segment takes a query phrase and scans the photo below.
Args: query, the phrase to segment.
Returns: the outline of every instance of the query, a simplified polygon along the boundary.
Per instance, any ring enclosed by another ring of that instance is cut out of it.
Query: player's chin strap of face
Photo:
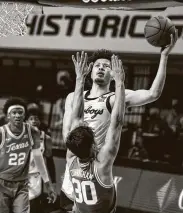
[[[9,107],[7,111],[7,114],[9,114],[12,110],[16,108],[17,109],[18,108],[22,109],[25,114],[25,108],[23,106],[19,105],[13,105]]]
[[[38,147],[38,149],[32,149],[32,152],[34,157],[35,163],[43,180],[45,184],[46,183],[50,181],[47,170],[45,164],[43,156],[41,151]]]

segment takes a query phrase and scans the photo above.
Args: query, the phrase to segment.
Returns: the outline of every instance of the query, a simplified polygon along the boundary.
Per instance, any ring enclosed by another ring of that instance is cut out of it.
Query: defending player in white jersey
[[[29,191],[30,209],[30,213],[34,213],[37,212],[42,213],[44,208],[43,207],[44,196],[43,195],[43,185],[41,176],[37,167],[34,161],[34,157],[32,151],[30,157],[29,176]],[[40,124],[40,113],[39,109],[31,108],[29,108],[27,112],[27,123],[36,128],[40,133],[40,149],[43,155],[45,161],[45,165],[47,165],[47,160],[49,160],[52,156],[52,144],[51,137],[47,135],[44,131],[39,130]]]
[[[105,139],[105,143],[98,152],[94,149],[95,141],[94,143],[95,138],[92,129],[84,124],[84,103],[83,96],[84,84],[87,71],[84,66],[76,72],[76,83],[74,95],[72,116],[71,123],[71,130],[66,140],[66,145],[68,149],[67,154],[67,159],[69,171],[74,190],[74,201],[75,205],[72,213],[114,213],[116,208],[116,190],[114,184],[113,176],[112,172],[113,164],[119,149],[122,127],[124,122],[125,102],[125,91],[124,82],[125,76],[121,61],[116,56],[112,56],[112,65],[113,75],[115,82],[115,100],[110,120]],[[81,59],[81,64],[81,65],[86,63],[86,59]],[[80,63],[77,60],[76,64]]]
[[[90,62],[93,62],[93,66],[91,74],[92,82],[92,87],[90,91],[85,91],[84,96],[84,121],[88,123],[89,126],[93,128],[96,139],[95,141],[99,148],[102,146],[109,125],[110,117],[110,113],[114,105],[115,95],[110,92],[110,84],[112,80],[111,71],[111,64],[110,59],[112,55],[111,51],[103,50],[99,50],[92,55]],[[174,37],[171,35],[171,44],[161,50],[161,57],[159,65],[158,71],[150,89],[148,90],[143,89],[134,91],[134,90],[125,89],[125,95],[126,107],[141,106],[157,100],[160,96],[164,87],[166,76],[166,72],[168,57],[176,42],[178,37],[176,32]],[[70,129],[70,125],[71,113],[73,105],[73,93],[70,93],[67,97],[65,107],[65,111],[63,123],[63,135],[64,141]],[[61,190],[61,197],[65,197],[69,199],[68,202],[69,204],[72,200],[72,186],[69,180],[68,175],[68,169],[66,164],[65,178],[64,178]],[[77,52],[77,61],[80,60],[80,56]],[[80,68],[79,66],[75,66],[75,70]]]

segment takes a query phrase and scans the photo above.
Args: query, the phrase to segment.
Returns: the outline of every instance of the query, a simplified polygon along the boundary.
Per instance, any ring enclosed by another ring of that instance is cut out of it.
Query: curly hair
[[[27,114],[26,119],[27,119],[31,116],[37,116],[41,121],[41,113],[40,109],[34,108],[30,108],[28,109],[27,110]]]
[[[111,58],[113,54],[111,51],[105,49],[101,49],[96,51],[91,55],[93,56],[89,57],[88,62],[91,63],[91,62],[95,63],[95,61],[102,58],[106,59],[111,60]]]
[[[89,157],[90,157],[91,149],[94,143],[94,135],[93,131],[90,127],[86,126],[80,126],[71,131],[66,140],[66,145],[68,149],[72,152],[78,157],[81,159],[85,159]]]
[[[9,107],[15,105],[19,105],[23,107],[24,107],[25,111],[25,115],[27,112],[27,105],[25,100],[19,97],[11,97],[13,98],[9,98],[5,103],[3,108],[3,112],[6,116],[7,114],[7,112]]]
[[[103,49],[99,49],[101,50],[98,50],[94,52],[93,51],[92,57],[91,55],[88,59],[88,64],[92,62],[94,63],[99,59],[106,59],[110,61],[111,61],[111,58],[114,53],[109,50]],[[90,90],[92,86],[92,82],[91,73],[89,73],[86,78],[85,89],[86,90]]]

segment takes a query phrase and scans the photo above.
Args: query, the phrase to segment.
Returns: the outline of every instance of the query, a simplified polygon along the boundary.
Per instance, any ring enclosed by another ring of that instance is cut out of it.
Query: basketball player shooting
[[[104,144],[100,150],[96,151],[94,147],[95,145],[95,138],[92,129],[84,124],[84,102],[83,95],[85,78],[88,71],[85,66],[87,56],[83,58],[82,54],[80,63],[82,68],[76,71],[76,83],[74,95],[72,116],[71,123],[71,131],[66,140],[66,145],[68,149],[67,154],[67,159],[70,176],[73,185],[75,198],[74,203],[75,203],[73,213],[94,213],[98,212],[103,213],[114,213],[116,208],[116,192],[113,179],[112,169],[115,158],[119,149],[122,127],[124,122],[125,102],[125,91],[124,82],[125,76],[124,71],[122,68],[122,62],[116,56],[112,56],[111,62],[113,73],[113,77],[115,81],[115,99],[110,121],[107,131]],[[75,61],[75,65],[79,63]]]
[[[114,105],[115,95],[113,92],[110,92],[110,84],[112,79],[111,72],[111,60],[112,52],[105,50],[100,50],[93,53],[92,57],[90,58],[90,62],[93,62],[93,65],[91,73],[92,82],[92,87],[90,91],[84,91],[84,121],[87,122],[90,127],[92,127],[95,135],[95,142],[98,148],[102,147],[105,138],[111,115],[111,111]],[[161,56],[158,70],[155,78],[150,89],[146,90],[142,89],[134,91],[134,90],[125,89],[125,94],[126,108],[129,107],[140,106],[156,101],[160,97],[164,87],[166,76],[166,69],[167,65],[168,57],[176,43],[178,36],[177,30],[174,35],[175,36],[171,35],[171,41],[169,45],[161,49]],[[73,199],[72,192],[73,192],[71,184],[68,177],[68,169],[66,164],[66,169],[60,195],[61,197],[61,207],[71,204]],[[74,93],[70,93],[66,98],[64,119],[63,120],[63,137],[65,141],[67,135],[70,130],[70,123],[71,115],[73,104],[73,97]],[[76,55],[76,60],[79,62],[81,58],[79,52]],[[75,70],[79,68],[75,64]]]
[[[10,213],[8,212],[19,213],[29,213],[30,206],[29,205],[28,182],[29,161],[30,157],[30,151],[32,150],[35,162],[43,179],[48,191],[49,197],[53,203],[56,198],[56,194],[54,191],[46,170],[44,162],[40,149],[40,136],[39,132],[28,124],[24,123],[25,116],[26,112],[26,106],[25,102],[21,99],[17,98],[11,98],[5,103],[3,111],[6,116],[8,120],[8,123],[0,128],[0,211],[4,213]]]

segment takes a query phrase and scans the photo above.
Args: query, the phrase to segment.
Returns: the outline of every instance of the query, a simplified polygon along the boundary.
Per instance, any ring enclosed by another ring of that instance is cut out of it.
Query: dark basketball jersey
[[[30,155],[30,151],[33,145],[33,142],[31,134],[30,125],[28,124],[23,124],[23,129],[22,133],[18,136],[16,136],[12,133],[7,125],[0,127],[0,129],[2,136],[2,140],[0,146],[0,178],[5,180],[12,181],[20,181],[28,179],[29,163]]]
[[[112,212],[115,208],[116,200],[116,193],[114,184],[110,185],[106,185],[102,183],[98,175],[97,170],[93,161],[83,164],[79,163],[79,161],[77,157],[75,157],[69,168],[70,176],[73,185],[75,198],[75,213],[88,213],[86,212],[95,213],[108,213]]]

